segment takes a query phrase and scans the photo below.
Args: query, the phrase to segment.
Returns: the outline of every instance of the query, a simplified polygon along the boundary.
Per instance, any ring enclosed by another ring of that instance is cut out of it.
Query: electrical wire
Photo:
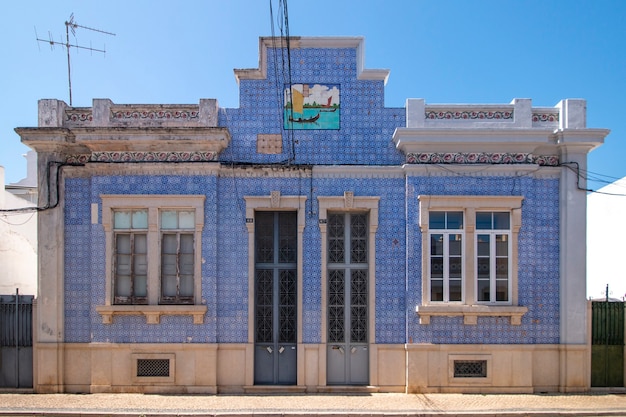
[[[589,179],[581,175],[581,169],[579,163],[575,161],[565,162],[558,165],[563,166],[576,174],[577,181],[576,182],[577,189],[583,191],[598,194],[604,195],[615,196],[626,197],[626,192],[625,194],[617,193],[613,193],[595,190],[587,188],[581,187],[580,182],[581,178],[588,181]],[[575,169],[569,165],[575,165],[576,167]]]

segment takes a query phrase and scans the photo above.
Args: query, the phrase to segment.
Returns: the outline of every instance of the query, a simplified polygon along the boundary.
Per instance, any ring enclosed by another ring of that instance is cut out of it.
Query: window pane
[[[496,256],[500,256],[505,257],[503,256],[508,256],[508,235],[496,235]]]
[[[146,297],[147,295],[147,276],[145,275],[137,275],[135,276],[134,285],[134,296],[139,297]]]
[[[161,259],[162,263],[162,275],[172,275],[177,276],[177,263],[176,265],[177,258],[176,254],[163,254]]]
[[[167,275],[169,276],[164,276],[162,280],[162,290],[163,296],[168,297],[175,297],[177,294],[177,283],[176,276]]]
[[[508,301],[508,280],[496,280],[496,301]]]
[[[177,229],[178,227],[178,219],[177,212],[175,211],[167,211],[163,210],[165,211],[161,211],[161,229]]]
[[[177,235],[173,234],[162,234],[162,254],[177,254],[178,248]]]
[[[195,215],[194,211],[180,211],[179,214],[179,228],[184,229],[194,229],[195,227]]]
[[[430,274],[431,278],[443,278],[443,258],[431,258],[431,269]]]
[[[193,289],[193,275],[181,275],[180,280],[180,296],[187,297],[193,296],[194,294]]]
[[[443,280],[431,280],[431,301],[443,301]]]
[[[441,234],[432,234],[431,237],[431,256],[443,256],[443,235]]]
[[[509,274],[508,273],[508,258],[496,258],[496,278],[508,278]]]
[[[449,255],[452,256],[460,256],[461,254],[461,249],[462,235],[460,234],[452,234],[450,235],[449,236]]]
[[[194,236],[191,234],[181,234],[180,237],[180,253],[191,254],[195,253],[194,252],[193,244],[194,242]]]
[[[490,281],[488,280],[479,279],[477,282],[477,293],[478,291],[477,297],[478,301],[490,301]]]
[[[508,212],[495,212],[493,213],[494,217],[494,229],[503,230],[510,229],[510,213]]]
[[[461,293],[462,289],[462,285],[460,284],[463,282],[459,279],[449,280],[449,301],[460,301],[462,300]]]
[[[117,234],[115,235],[116,239],[116,247],[115,249],[117,254],[130,254],[131,252],[130,234]]]
[[[126,297],[131,297],[131,284],[130,275],[116,275],[115,286],[115,296]]]
[[[482,278],[486,279],[490,278],[490,259],[488,258],[478,258],[477,261],[478,265],[477,266],[477,276],[479,279]]]
[[[180,273],[183,274],[193,274],[194,268],[194,262],[193,255],[191,254],[181,254],[180,257]]]
[[[145,210],[136,210],[132,212],[132,228],[139,229],[147,229],[148,227],[148,210],[143,209]]]
[[[117,229],[130,229],[131,227],[131,212],[129,211],[115,211],[114,214],[114,228]]]
[[[133,258],[133,270],[134,274],[139,275],[146,275],[147,273],[147,256],[145,255],[135,255]]]
[[[147,235],[145,234],[134,234],[134,253],[139,254],[146,254],[147,252]]]
[[[131,255],[116,255],[116,275],[123,276],[130,276],[131,272]]]
[[[460,257],[450,257],[449,260],[449,278],[461,278],[462,276],[462,258]]]
[[[489,257],[490,253],[490,235],[477,235],[477,256],[482,257]]]
[[[445,227],[445,212],[438,212],[434,211],[429,213],[429,228],[432,229],[444,229]]]
[[[461,212],[447,212],[447,229],[462,229],[463,227],[463,213]]]
[[[481,229],[483,230],[488,229],[492,229],[492,213],[490,212],[477,212],[476,215],[476,229]]]

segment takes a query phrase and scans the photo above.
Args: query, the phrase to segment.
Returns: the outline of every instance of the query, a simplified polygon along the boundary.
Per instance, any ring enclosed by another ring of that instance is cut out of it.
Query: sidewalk
[[[236,417],[259,416],[369,416],[425,416],[429,417],[459,415],[464,417],[481,416],[529,416],[536,417],[559,416],[626,416],[626,394],[518,395],[440,394],[345,394],[249,395],[176,395],[120,394],[0,394],[0,416],[87,416],[92,417],[119,416],[213,416]]]

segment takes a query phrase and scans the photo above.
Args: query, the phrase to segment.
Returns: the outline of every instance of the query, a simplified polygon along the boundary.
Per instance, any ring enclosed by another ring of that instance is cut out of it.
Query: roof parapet
[[[64,101],[52,99],[41,99],[39,105],[38,127],[63,127],[67,128],[84,127],[217,127],[218,119],[218,102],[214,99],[201,99],[198,105],[176,104],[116,104],[108,99],[93,99],[93,107],[69,107]]]

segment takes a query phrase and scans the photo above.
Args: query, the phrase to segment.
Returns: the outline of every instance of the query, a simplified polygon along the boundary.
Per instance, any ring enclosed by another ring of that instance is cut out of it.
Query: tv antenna
[[[37,41],[42,42],[49,43],[52,51],[54,50],[54,46],[59,45],[66,48],[67,54],[68,77],[69,93],[69,105],[72,106],[71,70],[70,49],[72,48],[88,50],[92,52],[99,52],[105,54],[107,50],[96,48],[78,45],[76,39],[74,44],[70,44],[69,32],[71,31],[75,39],[76,37],[76,29],[80,28],[108,35],[115,36],[114,33],[77,24],[74,20],[74,14],[72,13],[68,21],[65,21],[66,33],[66,40],[64,44],[62,41],[55,41],[49,31],[49,39],[47,40],[39,38],[35,29]]]

